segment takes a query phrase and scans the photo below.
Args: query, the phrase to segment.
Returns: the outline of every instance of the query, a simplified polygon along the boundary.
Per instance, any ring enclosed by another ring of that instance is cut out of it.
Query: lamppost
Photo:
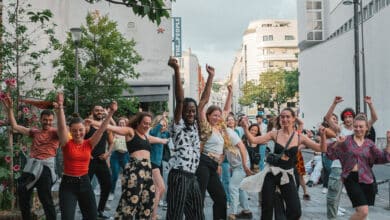
[[[366,95],[366,79],[365,56],[364,45],[363,12],[363,5],[362,0],[344,0],[343,3],[345,5],[349,5],[353,4],[354,6],[354,35],[355,53],[354,58],[355,56],[355,75],[356,107],[356,112],[360,112],[360,85],[359,76],[360,78],[359,71],[359,29],[358,24],[359,20],[358,15],[358,6],[360,9],[360,23],[362,43],[362,48],[361,52],[362,56],[362,69],[363,93],[363,97],[367,96]],[[364,102],[363,107],[364,113],[367,113],[367,106]]]
[[[72,39],[75,45],[75,80],[76,82],[74,90],[74,112],[77,113],[78,113],[78,106],[79,108],[78,99],[78,87],[77,83],[79,79],[78,64],[78,48],[81,37],[81,28],[71,28],[70,30],[72,35]]]

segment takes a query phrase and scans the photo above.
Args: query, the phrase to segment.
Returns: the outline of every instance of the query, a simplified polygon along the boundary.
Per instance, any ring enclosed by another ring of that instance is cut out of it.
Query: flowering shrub
[[[16,191],[16,179],[20,177],[24,165],[29,154],[27,146],[29,145],[31,141],[28,137],[17,134],[12,135],[12,146],[10,146],[9,133],[8,119],[5,114],[0,114],[0,186],[0,210],[10,210],[15,200]],[[18,123],[26,127],[36,126],[38,122],[38,118],[35,112],[26,106],[20,106],[17,116]],[[4,81],[7,91],[0,91],[0,101],[4,100],[7,96],[7,92],[11,94],[16,85],[16,80],[11,78],[12,79],[5,79]],[[0,113],[7,113],[2,107],[0,104]]]

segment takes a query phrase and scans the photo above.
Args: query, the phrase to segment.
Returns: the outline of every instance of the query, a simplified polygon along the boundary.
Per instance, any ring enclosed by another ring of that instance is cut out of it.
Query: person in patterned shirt
[[[169,163],[172,168],[169,173],[168,180],[167,201],[168,205],[166,215],[166,220],[182,220],[184,214],[186,219],[191,219],[204,220],[202,195],[195,173],[199,165],[200,151],[199,126],[198,119],[198,107],[196,101],[190,98],[184,98],[184,93],[181,82],[180,73],[180,68],[177,60],[171,57],[168,62],[168,66],[172,67],[175,73],[175,82],[176,105],[173,124],[171,129],[174,146],[174,153]]]
[[[365,137],[369,127],[369,124],[364,114],[358,114],[354,119],[353,125],[354,129],[354,134],[352,135],[338,137],[338,141],[327,147],[327,156],[332,160],[339,159],[342,166],[342,170],[341,177],[344,183],[345,188],[355,210],[355,212],[350,219],[366,219],[368,215],[368,206],[374,205],[375,199],[375,190],[373,172],[371,167],[375,164],[382,164],[390,162],[390,131],[387,131],[387,147],[383,150],[378,149],[373,141]]]

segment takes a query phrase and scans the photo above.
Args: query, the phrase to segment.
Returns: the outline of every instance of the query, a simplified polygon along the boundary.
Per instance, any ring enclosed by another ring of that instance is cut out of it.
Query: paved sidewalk
[[[301,199],[302,213],[302,220],[309,220],[313,219],[318,220],[326,219],[326,194],[322,194],[322,186],[318,185],[307,189],[311,197],[311,201],[305,201]],[[376,198],[376,203],[374,207],[370,207],[369,220],[390,220],[389,202],[388,193],[388,184],[383,184],[379,186],[379,194]],[[251,210],[253,214],[253,219],[260,219],[260,209],[258,206],[258,198],[256,193],[250,193],[249,204]],[[337,218],[340,219],[349,219],[349,217],[354,211],[348,197],[347,197],[346,193],[342,193],[341,199],[340,203],[342,207],[346,209],[345,216]],[[113,209],[107,212],[111,215],[109,216],[114,216],[115,209],[119,200],[120,196],[120,187],[118,184],[114,200],[108,202]],[[207,197],[205,203],[205,212],[206,220],[212,220],[212,207],[213,203],[209,197]],[[164,212],[160,206],[159,208],[159,214],[162,218],[160,219],[165,219],[165,210]],[[80,212],[77,212],[78,216],[79,217],[75,219],[81,219]],[[299,192],[300,198],[302,198],[302,192]],[[98,196],[97,199],[98,202]]]

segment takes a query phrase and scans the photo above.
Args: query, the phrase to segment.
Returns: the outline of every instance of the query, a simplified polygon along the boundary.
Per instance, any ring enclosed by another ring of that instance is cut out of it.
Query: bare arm
[[[206,117],[204,110],[204,108],[208,102],[210,97],[211,91],[212,83],[215,73],[215,71],[213,67],[206,65],[206,69],[208,73],[208,76],[204,91],[203,92],[201,98],[199,102],[198,111],[200,115],[200,120],[203,121],[207,120]]]
[[[325,118],[327,121],[330,127],[331,128],[337,132],[341,131],[339,125],[335,124],[332,119],[332,115],[335,109],[337,104],[343,101],[342,97],[338,96],[336,96],[332,104],[328,110],[328,112],[326,114]]]
[[[368,122],[369,129],[371,128],[374,123],[378,120],[378,118],[375,108],[374,108],[372,100],[370,96],[366,96],[365,98],[364,96],[364,101],[366,102],[369,107],[371,116],[370,120]]]
[[[65,115],[63,107],[63,99],[64,101],[63,95],[62,93],[58,93],[57,96],[57,102],[53,103],[53,105],[54,105],[57,117],[57,132],[59,139],[60,147],[64,146],[68,141],[68,130],[66,126],[66,122]]]
[[[24,135],[29,135],[30,131],[30,128],[25,127],[17,124],[14,114],[13,109],[13,102],[9,94],[8,93],[4,100],[2,100],[2,102],[8,113],[8,118],[10,123],[13,130]]]
[[[248,161],[247,154],[247,150],[245,146],[241,140],[236,146],[237,148],[238,146],[241,155],[242,161],[242,166],[247,176],[251,175],[253,174],[249,168],[248,168],[246,164],[247,164],[247,159]]]
[[[102,136],[104,131],[106,130],[108,125],[109,125],[111,118],[118,108],[118,106],[116,102],[112,102],[110,106],[110,111],[107,116],[104,120],[103,122],[96,132],[91,136],[89,140],[93,148],[97,145]]]
[[[168,143],[168,139],[165,139],[152,136],[148,134],[147,135],[148,139],[151,144],[166,144]]]
[[[317,143],[311,139],[304,135],[301,135],[301,144],[308,147],[317,152],[326,152],[327,148],[326,141],[326,136],[325,129],[326,128],[322,127],[320,129],[320,136],[321,138],[320,143]]]
[[[223,111],[224,111],[224,115],[227,115],[230,111],[231,113],[232,97],[232,85],[230,84],[228,84],[227,89],[228,89],[228,93],[226,98],[225,105]]]
[[[248,119],[246,116],[242,121],[241,125],[244,130],[246,136],[250,143],[257,144],[263,144],[273,139],[273,134],[272,136],[273,131],[271,131],[263,135],[259,136],[254,136],[249,132],[248,127]]]
[[[180,67],[177,61],[177,60],[172,57],[171,56],[168,62],[168,65],[173,68],[175,76],[175,91],[176,105],[174,115],[174,121],[177,125],[178,124],[182,117],[183,106],[184,98],[184,91],[181,83],[180,72]]]

